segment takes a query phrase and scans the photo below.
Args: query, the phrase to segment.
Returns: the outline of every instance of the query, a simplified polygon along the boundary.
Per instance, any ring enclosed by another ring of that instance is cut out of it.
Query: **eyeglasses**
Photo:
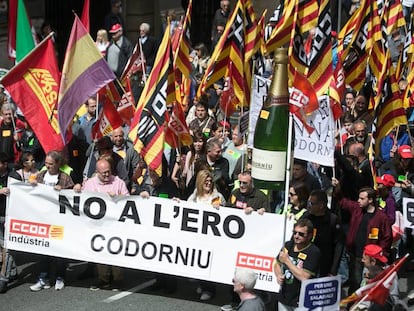
[[[298,194],[290,192],[289,191],[289,195],[292,196],[296,196]]]
[[[307,234],[303,232],[299,232],[294,230],[293,232],[293,236],[294,235],[298,234],[300,237],[305,237]]]

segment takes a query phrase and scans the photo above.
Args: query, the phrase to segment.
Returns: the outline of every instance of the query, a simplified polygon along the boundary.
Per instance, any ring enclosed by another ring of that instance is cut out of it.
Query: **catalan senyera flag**
[[[317,26],[318,22],[318,16],[320,16],[320,9],[318,9],[318,0],[301,0],[298,5],[299,5],[298,16],[298,21],[299,29],[302,34],[308,31]]]
[[[93,139],[99,139],[110,134],[113,130],[122,126],[123,125],[123,121],[120,116],[117,110],[111,100],[106,96],[104,99],[102,107],[97,120],[92,128],[92,135]]]
[[[172,67],[170,53],[171,55],[170,25],[168,24],[161,43],[157,53],[153,68],[147,80],[137,106],[136,112],[131,124],[129,137],[132,141],[137,152],[141,154],[149,168],[157,172],[160,177],[162,173],[162,159],[164,143],[164,127],[166,108],[167,87],[169,68]]]
[[[60,131],[64,141],[66,141],[66,132],[72,122],[73,117],[81,105],[90,97],[97,93],[100,89],[111,81],[115,79],[115,75],[111,70],[99,51],[96,48],[94,42],[76,14],[65,56],[58,98],[58,118]]]
[[[239,0],[232,13],[226,25],[226,27],[215,48],[211,57],[210,62],[201,81],[198,91],[198,96],[205,92],[206,89],[222,78],[228,75],[228,66],[231,60],[233,63],[233,71],[232,82],[235,92],[235,94],[242,106],[249,102],[250,92],[246,78],[245,68],[250,60],[246,57],[252,54],[252,49],[251,40],[257,40],[253,33],[260,34],[255,17],[250,14],[251,0]],[[248,49],[244,49],[247,45]],[[260,45],[253,45],[258,47]]]
[[[350,85],[353,89],[357,90],[361,89],[365,80],[365,75],[368,58],[367,47],[371,38],[368,36],[372,33],[368,30],[371,24],[371,8],[368,0],[362,0],[361,5],[351,17],[338,36],[338,51],[341,55],[341,60],[345,71],[346,83]]]
[[[265,43],[266,47],[266,52],[269,53],[276,51],[278,48],[283,46],[289,42],[291,38],[291,32],[294,25],[294,17],[295,11],[297,4],[297,0],[287,1],[280,3],[283,5],[283,9],[281,8],[282,13],[278,20],[277,24],[274,28],[269,38]]]
[[[325,94],[328,90],[333,73],[332,56],[332,37],[331,33],[332,27],[330,11],[330,0],[322,0],[320,4],[319,17],[319,21],[317,25],[309,58],[309,67],[307,75],[308,80],[314,88],[318,96]]]
[[[289,80],[293,81],[297,71],[306,78],[308,69],[308,58],[305,51],[304,42],[302,35],[299,28],[298,22],[298,13],[299,7],[297,4],[293,17],[293,22],[291,32],[291,36],[289,44],[288,52],[288,56],[289,60],[288,67]]]
[[[403,9],[400,0],[389,0],[388,3],[388,9],[384,11],[386,15],[385,15],[387,27],[387,33],[390,34],[396,29],[406,26],[406,22],[403,13]]]
[[[2,83],[24,115],[40,142],[45,152],[52,150],[61,150],[64,146],[59,131],[56,112],[56,105],[58,96],[60,76],[55,51],[51,37],[49,36],[18,64],[2,79]]]
[[[383,84],[382,91],[382,100],[381,104],[377,107],[376,111],[377,121],[376,126],[375,137],[376,141],[379,141],[391,132],[396,126],[403,125],[408,123],[406,115],[401,96],[399,92],[399,87],[397,82],[395,78],[395,74],[391,68]],[[377,153],[379,148],[376,145]],[[390,68],[390,64],[388,67]]]
[[[8,34],[8,50],[9,58],[14,59],[18,62],[22,60],[35,46],[37,42],[36,33],[30,22],[30,20],[26,9],[23,0],[10,0],[9,3]]]
[[[172,52],[175,52],[174,59],[174,68],[179,70],[185,78],[189,78],[192,70],[192,65],[190,61],[191,40],[190,39],[191,16],[192,8],[192,0],[190,0],[188,5],[181,32],[179,40],[177,49]]]

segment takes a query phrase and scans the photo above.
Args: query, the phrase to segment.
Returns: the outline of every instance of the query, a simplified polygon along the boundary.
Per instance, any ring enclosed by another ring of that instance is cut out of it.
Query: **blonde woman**
[[[217,191],[214,184],[213,177],[212,173],[208,169],[204,169],[197,172],[196,182],[196,186],[194,191],[188,199],[189,202],[204,203],[211,204],[215,209],[219,209],[220,205],[225,205],[225,200],[222,194]],[[200,301],[206,301],[211,299],[215,294],[216,289],[214,284],[209,282],[201,281],[199,286],[197,287],[196,291],[200,296]]]
[[[196,179],[196,186],[194,191],[187,200],[191,202],[212,204],[214,208],[218,209],[220,205],[224,205],[226,201],[221,193],[217,191],[214,184],[213,177],[212,173],[208,170],[205,169],[198,172]]]
[[[107,48],[109,45],[108,34],[106,30],[105,29],[102,29],[98,30],[96,39],[95,44],[99,51],[100,51],[103,57],[104,55],[105,57]]]

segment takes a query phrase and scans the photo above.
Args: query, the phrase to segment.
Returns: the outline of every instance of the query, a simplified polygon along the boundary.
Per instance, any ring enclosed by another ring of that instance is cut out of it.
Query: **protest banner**
[[[206,280],[216,282],[230,284],[236,267],[245,267],[253,269],[259,275],[256,288],[276,292],[279,288],[272,270],[274,257],[278,254],[282,246],[284,216],[268,213],[246,215],[243,210],[221,207],[218,211],[208,204],[198,204],[153,197],[146,199],[137,196],[111,197],[105,194],[88,192],[76,193],[72,190],[55,191],[42,184],[35,186],[18,182],[10,184],[11,194],[8,200],[5,241],[8,249],[69,258],[82,261],[94,262]],[[293,226],[289,223],[287,229],[290,233]]]
[[[294,152],[294,157],[326,166],[334,167],[335,126],[329,102],[329,96],[322,96],[318,97],[319,103],[319,108],[308,116],[306,118],[307,123],[314,129],[311,135],[309,134],[300,120],[294,115],[294,131],[295,135]]]
[[[302,281],[299,302],[299,308],[302,310],[320,310],[331,311],[339,310],[339,306],[341,290],[341,280],[340,276],[335,276],[333,277],[327,277],[311,279],[306,280]]]

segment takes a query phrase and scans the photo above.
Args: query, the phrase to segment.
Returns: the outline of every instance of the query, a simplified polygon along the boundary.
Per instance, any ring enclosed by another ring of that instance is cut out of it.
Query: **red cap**
[[[112,24],[111,30],[110,28],[109,33],[116,33],[121,30],[122,30],[122,26],[118,23],[113,25]]]
[[[223,120],[219,122],[219,125],[225,128],[231,128],[230,123],[224,120]]]
[[[413,156],[411,148],[409,145],[403,145],[399,147],[398,150],[399,155],[403,158],[413,158]]]
[[[393,176],[389,174],[385,174],[379,177],[377,175],[376,180],[376,181],[378,184],[382,184],[387,187],[393,187],[395,184],[395,180]]]
[[[381,247],[379,245],[373,244],[369,244],[365,246],[364,250],[364,254],[368,256],[378,260],[383,263],[387,263],[387,258],[383,255],[383,251]]]

